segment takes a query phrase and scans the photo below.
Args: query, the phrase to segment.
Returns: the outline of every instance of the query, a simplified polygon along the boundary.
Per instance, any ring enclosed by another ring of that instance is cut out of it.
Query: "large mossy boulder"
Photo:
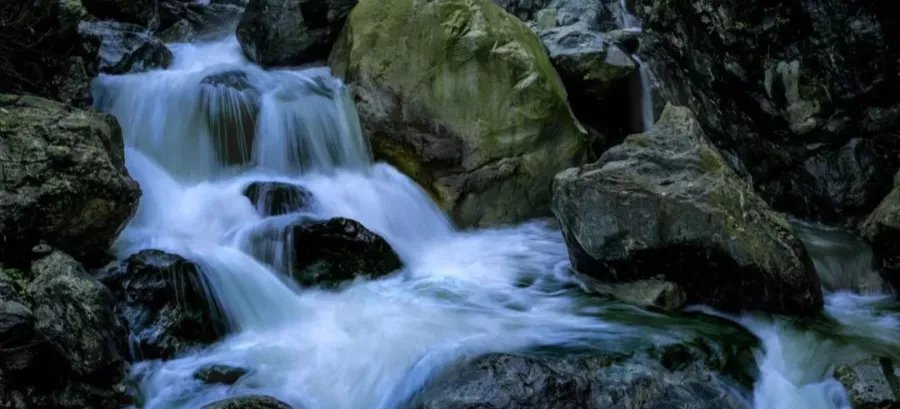
[[[575,269],[585,275],[608,282],[628,282],[661,276],[683,288],[690,302],[707,304],[718,308],[760,310],[781,313],[813,313],[819,311],[823,303],[820,285],[804,247],[784,218],[771,210],[746,182],[740,179],[706,138],[699,124],[688,109],[668,105],[656,126],[648,133],[629,136],[623,143],[609,150],[595,163],[561,172],[554,182],[553,210],[562,227]]]
[[[327,58],[332,46],[340,33],[347,16],[358,0],[250,0],[237,28],[237,35],[243,50],[250,59],[264,66],[286,66],[303,64]]]
[[[165,68],[170,64],[173,58],[171,51],[146,28],[133,24],[109,21],[91,22],[84,21],[79,26],[79,31],[81,35],[97,39],[100,43],[99,62],[99,68],[102,73],[119,74]]]
[[[692,108],[714,144],[734,154],[767,200],[778,210],[787,211],[809,219],[854,225],[877,205],[879,199],[890,190],[891,177],[900,165],[900,144],[896,135],[900,120],[900,78],[899,9],[889,0],[850,2],[842,0],[787,0],[779,2],[698,0],[694,1],[636,0],[635,9],[643,20],[640,54],[660,80],[659,97]]]
[[[197,266],[182,257],[157,250],[144,250],[128,258],[124,270],[117,270],[103,279],[116,294],[118,302],[116,310],[127,324],[134,349],[134,360],[171,358],[191,348],[208,344],[217,340],[224,334],[226,327],[223,317],[214,301],[209,298],[208,287]]]
[[[120,127],[111,115],[75,109],[59,103],[35,97],[0,95],[0,215],[0,261],[10,264],[26,265],[31,258],[31,248],[43,241],[86,262],[104,254],[122,226],[134,213],[140,193],[137,183],[130,178],[124,166],[124,150]]]
[[[715,409],[744,408],[743,400],[730,384],[714,372],[703,369],[694,364],[678,369],[669,369],[654,360],[622,359],[610,356],[563,356],[559,357],[492,354],[452,365],[430,381],[413,398],[407,407],[414,409],[457,409],[480,408],[535,409],[551,408],[618,409],[668,408],[687,407],[701,409]]]
[[[876,266],[881,272],[883,277],[893,285],[895,289],[900,290],[900,172],[895,177],[894,188],[881,202],[878,206],[868,217],[860,227],[860,233],[872,246],[876,259]]]
[[[424,186],[461,225],[485,225],[515,221],[547,213],[550,183],[555,172],[586,160],[588,150],[583,130],[571,114],[565,89],[538,39],[525,24],[487,0],[363,0],[353,10],[329,60],[334,72],[352,86],[365,133],[369,136],[376,157],[392,163]]]

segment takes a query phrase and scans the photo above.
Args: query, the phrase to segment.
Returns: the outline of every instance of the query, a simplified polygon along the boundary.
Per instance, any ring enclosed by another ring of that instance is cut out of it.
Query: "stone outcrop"
[[[112,74],[120,74],[166,68],[171,63],[173,56],[170,50],[147,29],[137,25],[110,21],[100,22],[82,22],[79,26],[79,33],[84,36],[96,39],[100,42],[99,59],[99,68],[101,72]]]
[[[683,287],[689,301],[729,309],[755,309],[781,313],[814,313],[822,307],[822,295],[818,278],[802,244],[784,218],[770,209],[762,199],[728,167],[724,159],[707,139],[698,123],[687,108],[668,106],[652,131],[628,137],[622,144],[607,151],[596,163],[567,170],[557,175],[554,185],[553,210],[563,229],[574,268],[581,273],[607,282],[628,282],[660,276]]]

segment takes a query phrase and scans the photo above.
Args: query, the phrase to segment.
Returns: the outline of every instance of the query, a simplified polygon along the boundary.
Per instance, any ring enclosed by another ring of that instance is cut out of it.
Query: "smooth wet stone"
[[[332,286],[357,277],[379,277],[399,269],[402,265],[397,255],[388,243],[381,237],[369,230],[359,222],[344,218],[336,218],[325,221],[297,224],[290,228],[290,234],[293,241],[293,261],[291,275],[295,280],[304,285]]]
[[[283,402],[271,397],[260,395],[250,395],[248,396],[226,399],[203,406],[201,409],[303,409],[301,408],[293,408],[289,405]]]
[[[274,216],[297,212],[309,206],[313,199],[311,193],[301,186],[293,184],[280,182],[253,182],[245,189],[244,194],[250,201],[262,216]]]
[[[589,288],[594,292],[612,297],[623,302],[644,307],[652,307],[670,311],[679,309],[685,305],[687,297],[683,289],[678,284],[668,281],[651,279],[619,283],[606,283],[595,280],[588,281]]]
[[[118,303],[116,308],[117,312],[127,323],[131,341],[135,347],[134,360],[157,359],[168,359],[191,348],[208,344],[218,340],[225,330],[225,324],[215,303],[207,297],[207,285],[197,266],[182,257],[157,250],[144,250],[128,258],[125,264],[125,274],[115,274],[108,276],[108,284],[116,293]]]
[[[607,151],[596,163],[564,171],[557,175],[553,188],[553,210],[562,227],[573,266],[578,272],[602,281],[617,283],[660,277],[682,286],[690,303],[700,303],[731,310],[760,310],[781,313],[815,313],[821,309],[823,302],[820,284],[804,247],[784,218],[770,209],[748,184],[738,177],[708,140],[691,112],[685,108],[668,106],[656,126],[649,132],[628,137],[623,143]]]
[[[237,382],[240,378],[249,372],[244,368],[225,365],[212,365],[200,369],[194,373],[194,378],[208,384],[220,384],[231,385]]]

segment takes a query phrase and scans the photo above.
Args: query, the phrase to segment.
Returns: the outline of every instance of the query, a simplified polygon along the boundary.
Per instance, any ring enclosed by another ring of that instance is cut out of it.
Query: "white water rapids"
[[[559,231],[542,221],[493,230],[457,231],[421,188],[390,165],[372,162],[352,104],[343,85],[325,69],[266,71],[245,61],[234,37],[204,44],[173,44],[174,64],[168,70],[97,78],[94,89],[98,108],[116,115],[124,130],[128,170],[144,190],[138,212],[113,248],[123,258],[139,250],[153,248],[182,255],[200,266],[230,325],[231,335],[217,344],[165,362],[153,361],[134,364],[132,374],[139,386],[137,400],[142,408],[195,408],[224,397],[255,393],[270,394],[299,408],[320,409],[398,408],[433,374],[455,359],[491,352],[512,352],[546,346],[631,352],[640,346],[678,341],[689,330],[659,324],[659,315],[584,295],[570,272],[566,249]],[[380,280],[359,280],[336,290],[300,288],[251,256],[249,231],[280,220],[260,217],[242,191],[253,181],[286,181],[304,186],[316,198],[308,216],[323,219],[340,216],[357,220],[390,242],[404,263],[402,270]],[[810,351],[824,351],[830,344],[780,318],[744,317],[736,319],[762,339],[759,380],[750,394],[756,408],[814,409],[847,407],[846,393],[830,376],[831,355],[809,356]],[[869,306],[883,298],[860,298],[842,293],[829,299],[828,315],[854,331],[879,333],[897,316],[876,312]],[[197,369],[212,364],[230,364],[252,371],[234,386],[205,385],[191,377]],[[251,85],[259,103],[256,123],[246,122],[244,99],[250,95],[203,81],[211,75],[230,72]],[[257,137],[224,148],[213,131],[217,125],[239,135],[251,128]],[[241,157],[253,165],[225,165],[223,157]],[[875,314],[888,321],[871,320]]]

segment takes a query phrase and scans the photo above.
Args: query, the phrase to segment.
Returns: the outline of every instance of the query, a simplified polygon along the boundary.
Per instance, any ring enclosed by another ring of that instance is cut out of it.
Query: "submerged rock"
[[[120,229],[135,211],[140,193],[137,183],[130,178],[124,166],[124,150],[120,127],[111,115],[75,109],[56,102],[34,97],[0,95],[0,214],[0,261],[25,266],[31,259],[31,249],[43,241],[84,261],[90,262],[103,256]]]
[[[138,24],[151,29],[156,29],[159,25],[160,21],[159,4],[158,0],[81,0],[81,2],[90,14],[103,19],[110,19],[130,23]]]
[[[274,398],[261,395],[250,395],[248,396],[226,399],[203,406],[201,409],[292,409],[291,406]]]
[[[102,72],[112,74],[147,71],[152,69],[167,68],[173,59],[172,53],[161,41],[154,37],[148,29],[132,24],[108,21],[92,22],[84,21],[79,26],[79,33],[100,40],[99,67]]]
[[[251,83],[246,72],[238,70],[228,70],[205,77],[200,84],[200,110],[205,116],[207,125],[214,140],[214,146],[222,163],[237,165],[250,163],[253,155],[252,149],[256,131],[256,123],[259,110],[259,92]]]
[[[124,274],[109,276],[108,283],[117,294],[118,304],[116,310],[127,323],[131,334],[130,339],[135,347],[135,360],[170,358],[190,348],[214,342],[224,333],[225,325],[216,305],[208,296],[206,283],[197,266],[182,257],[157,250],[144,250],[132,256],[127,260]]]
[[[240,378],[248,373],[247,369],[224,365],[212,365],[200,369],[194,374],[194,378],[199,380],[207,384],[222,384],[231,385],[237,382]]]
[[[297,212],[307,207],[310,203],[312,199],[312,194],[304,188],[298,185],[280,182],[253,182],[245,189],[244,194],[250,201],[262,216],[274,216]]]
[[[325,59],[328,55],[343,26],[344,21],[358,0],[250,0],[237,29],[237,36],[246,55],[252,60],[264,66],[284,66],[297,65]]]
[[[900,172],[895,177],[894,189],[886,196],[860,227],[860,233],[872,246],[877,261],[877,266],[885,279],[891,283],[900,294]]]
[[[293,261],[291,275],[295,280],[304,285],[319,285],[328,286],[359,277],[379,277],[399,269],[402,265],[397,255],[385,240],[358,222],[343,218],[335,218],[326,221],[296,224],[288,229],[293,245]]]
[[[588,152],[584,131],[570,113],[566,92],[539,39],[524,24],[487,0],[391,0],[361,2],[348,17],[345,29],[329,60],[334,72],[352,86],[365,133],[369,135],[375,156],[391,163],[420,183],[463,226],[513,222],[547,213],[551,177],[560,170],[584,161]]]
[[[445,370],[419,391],[408,406],[412,409],[456,409],[479,408],[536,409],[551,408],[626,409],[685,407],[705,409],[745,408],[741,398],[731,386],[712,372],[693,367],[671,371],[654,362],[635,360],[625,361],[609,357],[534,357],[494,354],[457,364]]]
[[[697,122],[686,108],[668,106],[654,129],[644,134],[633,135],[604,154],[598,162],[559,173],[555,180],[553,210],[563,229],[573,265],[581,273],[607,282],[626,282],[651,278],[660,275],[684,288],[689,301],[727,309],[755,309],[780,313],[814,313],[821,308],[823,301],[819,282],[804,248],[785,219],[770,209],[726,164],[722,157],[709,142]]]

